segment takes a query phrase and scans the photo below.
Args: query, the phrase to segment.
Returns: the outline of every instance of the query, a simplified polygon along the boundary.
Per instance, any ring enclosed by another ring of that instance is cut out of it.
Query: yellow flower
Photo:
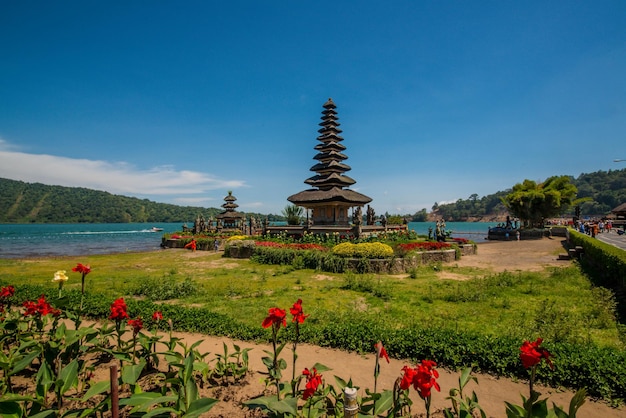
[[[59,282],[60,284],[68,280],[68,277],[65,275],[66,271],[64,270],[59,270],[54,274],[54,278],[51,280],[54,282]]]

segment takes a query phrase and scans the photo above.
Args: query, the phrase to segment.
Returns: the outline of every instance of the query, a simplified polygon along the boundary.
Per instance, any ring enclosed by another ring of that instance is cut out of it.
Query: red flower
[[[38,313],[37,309],[37,305],[35,302],[31,301],[27,301],[23,302],[23,307],[25,307],[26,309],[24,316],[33,316]]]
[[[43,294],[36,303],[32,301],[26,301],[22,304],[26,309],[24,316],[33,316],[37,315],[44,316],[51,314],[54,316],[58,316],[61,312],[61,311],[53,307],[45,300],[45,296]]]
[[[285,318],[286,314],[286,311],[276,307],[274,307],[269,309],[268,313],[268,317],[265,318],[262,324],[263,328],[267,328],[275,325],[279,328],[281,324],[286,328],[286,322]]]
[[[72,268],[72,271],[77,272],[79,272],[85,275],[89,274],[91,270],[89,265],[84,265],[80,263],[79,263],[75,266],[77,267]]]
[[[7,299],[13,296],[15,292],[15,288],[13,286],[9,285],[10,286],[2,287],[0,290],[0,298],[5,299]]]
[[[308,368],[305,368],[302,374],[306,377],[307,381],[305,389],[303,395],[303,400],[306,400],[313,395],[316,391],[319,385],[322,384],[322,375],[318,374],[316,368],[314,368],[310,372]]]
[[[111,311],[109,319],[117,321],[121,321],[129,318],[127,311],[127,306],[123,298],[119,298],[114,301],[111,305]]]
[[[414,379],[417,373],[417,370],[408,366],[404,366],[402,370],[404,373],[400,385],[401,389],[406,390],[408,390],[413,382]]]
[[[160,311],[155,311],[152,316],[152,320],[156,322],[158,322],[163,319],[163,315],[162,314]]]
[[[524,341],[520,349],[520,358],[524,367],[528,369],[540,363],[542,358],[545,358],[547,363],[548,363],[552,369],[553,365],[549,358],[552,355],[544,348],[540,347],[543,340],[541,338],[537,338],[535,342]]]
[[[382,343],[383,342],[379,342],[373,345],[376,350],[376,354],[378,359],[383,358],[385,358],[389,364],[390,360],[388,354],[385,349]]]
[[[296,303],[290,308],[290,312],[293,316],[293,318],[292,322],[303,323],[304,323],[305,319],[310,315],[304,315],[303,313],[302,304],[302,300],[298,299]]]
[[[139,317],[138,318],[133,320],[133,319],[128,320],[128,324],[133,328],[133,335],[137,335],[143,327],[142,319]]]
[[[431,388],[435,388],[438,392],[441,389],[435,379],[439,377],[438,371],[434,369],[436,362],[429,360],[422,360],[421,364],[417,366],[417,373],[413,383],[415,388],[423,399],[430,397]]]
[[[437,365],[434,361],[428,360],[423,360],[414,368],[407,366],[403,367],[404,374],[400,385],[401,389],[406,390],[412,385],[423,400],[431,396],[431,389],[434,388],[438,391],[440,391],[440,387],[436,380],[439,376],[438,372],[433,368]]]

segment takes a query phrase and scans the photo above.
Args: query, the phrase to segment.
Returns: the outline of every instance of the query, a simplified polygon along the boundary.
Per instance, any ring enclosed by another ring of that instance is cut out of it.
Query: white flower
[[[66,271],[64,270],[59,270],[54,274],[54,278],[52,280],[53,282],[57,282],[62,283],[68,280],[68,277],[65,275]]]

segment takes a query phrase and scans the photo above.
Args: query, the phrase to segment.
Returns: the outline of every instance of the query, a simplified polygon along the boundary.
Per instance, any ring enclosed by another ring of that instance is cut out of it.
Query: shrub
[[[352,258],[365,258],[372,259],[391,258],[394,254],[393,250],[389,245],[378,242],[353,244],[354,243],[347,242],[336,245],[332,249],[332,253],[343,257]]]

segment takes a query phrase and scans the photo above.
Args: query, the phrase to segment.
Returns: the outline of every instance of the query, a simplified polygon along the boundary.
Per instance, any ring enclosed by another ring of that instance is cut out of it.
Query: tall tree
[[[569,206],[576,202],[577,188],[571,181],[570,176],[554,176],[549,178],[542,183],[537,183],[531,180],[526,180],[513,186],[512,191],[502,199],[503,204],[509,209],[510,213],[519,218],[524,227],[542,226],[544,219],[557,216],[565,212]]]

